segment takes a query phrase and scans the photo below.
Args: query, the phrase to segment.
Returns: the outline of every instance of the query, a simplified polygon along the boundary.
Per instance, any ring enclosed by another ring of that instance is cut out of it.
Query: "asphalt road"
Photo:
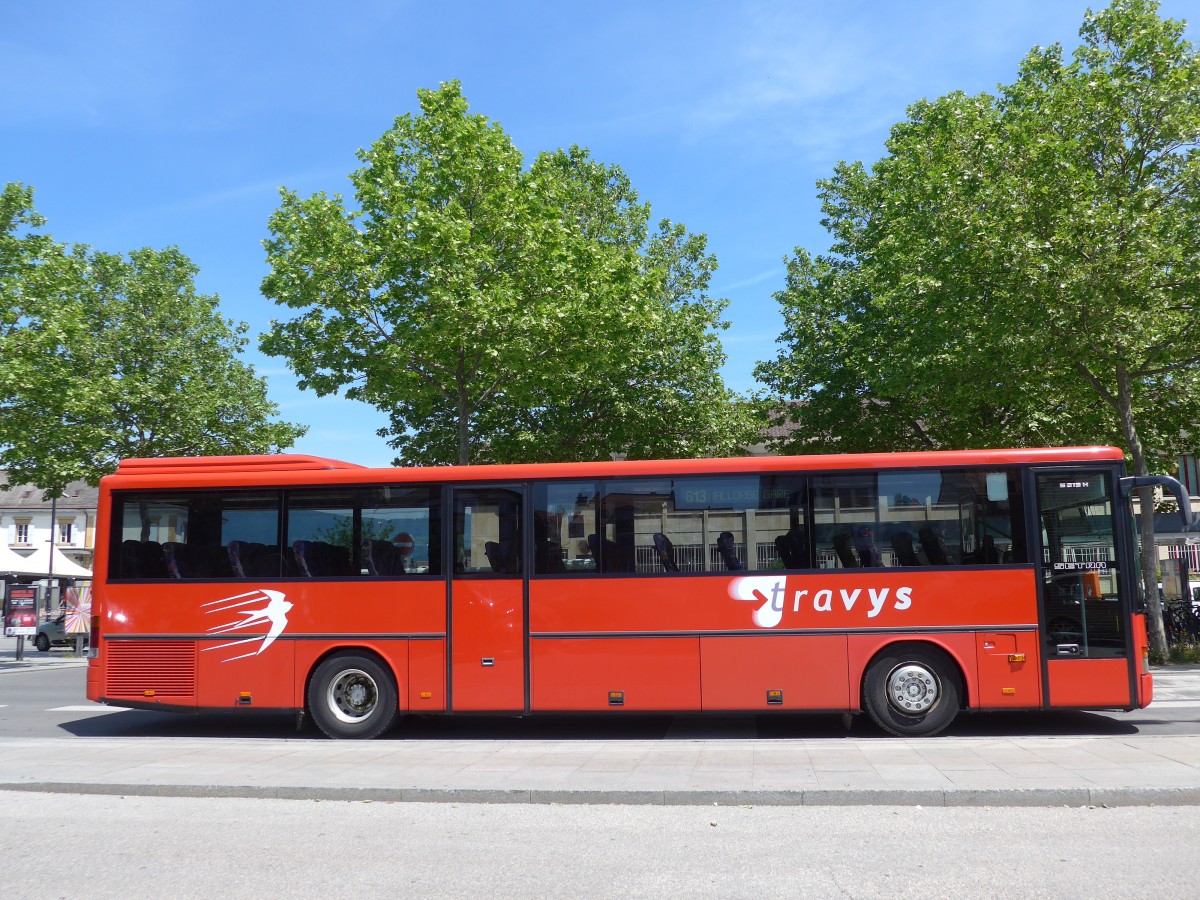
[[[45,898],[473,897],[502,898],[551,897],[846,897],[859,898],[1008,896],[1068,898],[1194,898],[1196,848],[1200,846],[1200,818],[1195,807],[956,809],[909,807],[683,807],[448,804],[24,794],[0,792],[0,895],[9,900]]]

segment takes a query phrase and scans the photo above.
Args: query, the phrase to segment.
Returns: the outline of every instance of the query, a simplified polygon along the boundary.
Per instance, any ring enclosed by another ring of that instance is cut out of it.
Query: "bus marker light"
[[[1026,662],[1026,654],[1021,653],[1008,654],[1008,661],[1011,663],[1022,663]]]
[[[156,690],[149,689],[144,691],[144,697],[154,697],[156,694]]]
[[[238,699],[238,705],[251,705],[252,701],[252,696],[251,692],[240,692]]]
[[[1001,689],[1002,695],[1016,695],[1016,689],[1009,687]]]
[[[610,691],[608,695],[608,701],[610,706],[624,706],[624,691]]]
[[[432,691],[423,691],[419,693],[420,699],[427,700],[432,699]]]
[[[783,694],[782,690],[769,690],[766,692],[767,704],[770,705],[783,705]]]

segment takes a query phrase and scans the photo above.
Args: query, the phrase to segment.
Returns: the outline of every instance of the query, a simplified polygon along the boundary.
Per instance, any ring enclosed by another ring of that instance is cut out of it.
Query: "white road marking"
[[[127,709],[98,705],[78,705],[59,707],[45,710],[49,712],[82,712],[105,713],[125,712]]]

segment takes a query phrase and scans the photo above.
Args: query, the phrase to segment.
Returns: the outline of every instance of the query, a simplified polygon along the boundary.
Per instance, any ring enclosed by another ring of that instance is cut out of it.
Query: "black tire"
[[[331,738],[350,739],[370,739],[381,735],[392,726],[398,713],[398,696],[396,683],[388,670],[376,659],[370,656],[347,652],[330,657],[320,664],[310,680],[307,699],[310,714],[319,729]]]
[[[867,669],[863,684],[864,704],[872,720],[886,732],[899,736],[931,736],[939,733],[951,724],[959,711],[961,690],[957,668],[944,653],[927,646],[899,645],[884,649],[872,662]]]
[[[34,640],[34,645],[37,650],[41,652],[49,652],[51,644],[49,639],[45,633],[36,633]]]

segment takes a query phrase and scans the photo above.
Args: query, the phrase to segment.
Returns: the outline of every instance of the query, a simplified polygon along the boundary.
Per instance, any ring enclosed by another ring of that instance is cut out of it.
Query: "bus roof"
[[[283,454],[252,456],[198,457],[123,460],[115,473],[101,482],[107,489],[137,489],[161,485],[203,487],[259,485],[422,482],[498,482],[556,478],[628,477],[718,474],[747,474],[787,471],[838,471],[842,470],[1076,464],[1123,461],[1124,452],[1112,446],[971,450],[791,456],[763,456],[670,460],[649,460],[394,468],[369,468],[346,462],[307,455]]]

